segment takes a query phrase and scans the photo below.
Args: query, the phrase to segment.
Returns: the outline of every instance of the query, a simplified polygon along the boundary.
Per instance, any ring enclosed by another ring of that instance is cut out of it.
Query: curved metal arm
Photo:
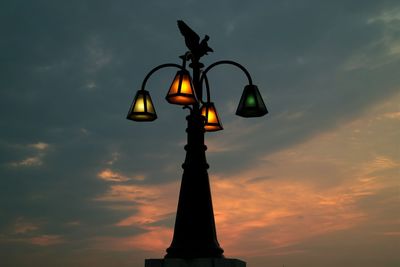
[[[209,82],[206,74],[204,72],[203,75],[201,78],[202,79],[204,78],[205,83],[206,87],[207,98],[207,102],[210,102],[210,97],[211,97],[210,95]],[[200,100],[202,101],[201,98]]]
[[[145,86],[147,82],[147,81],[153,73],[163,68],[170,67],[174,67],[178,68],[182,70],[184,70],[184,67],[174,63],[165,63],[167,64],[162,64],[152,69],[146,76],[143,81],[141,88],[141,90],[144,90]]]
[[[246,75],[249,82],[249,85],[252,85],[252,80],[250,74],[247,70],[246,68],[245,68],[240,64],[236,62],[229,60],[222,60],[214,63],[209,66],[203,71],[200,81],[201,84],[202,82],[205,77],[206,73],[214,67],[218,65],[224,64],[233,65],[241,69],[245,74]]]

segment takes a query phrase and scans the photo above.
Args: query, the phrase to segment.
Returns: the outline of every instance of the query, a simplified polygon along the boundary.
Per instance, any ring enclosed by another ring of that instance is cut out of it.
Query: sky
[[[247,68],[260,91],[269,111],[266,117],[246,119],[234,115],[243,89],[247,82],[245,75],[231,66],[219,66],[208,73],[212,100],[216,105],[225,130],[206,134],[207,156],[218,239],[226,257],[242,259],[250,266],[353,267],[400,266],[400,230],[400,3],[396,1],[351,0],[343,1],[198,1],[194,0],[176,1],[36,1],[2,0],[0,7],[0,267],[92,266],[105,267],[144,266],[144,258],[162,258],[171,241],[185,153],[187,111],[166,102],[165,97],[175,73],[172,69],[161,70],[152,76],[146,87],[153,99],[159,119],[150,123],[133,122],[125,119],[134,96],[148,71],[162,63],[181,63],[179,56],[187,51],[175,21],[182,19],[201,36],[210,35],[209,46],[215,51],[201,60],[206,66],[218,60],[235,60]]]

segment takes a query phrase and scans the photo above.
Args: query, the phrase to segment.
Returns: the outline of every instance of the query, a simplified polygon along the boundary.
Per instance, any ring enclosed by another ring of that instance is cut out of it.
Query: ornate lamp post
[[[187,117],[187,133],[186,158],[182,166],[184,170],[181,185],[173,238],[165,258],[193,259],[198,258],[223,258],[223,250],[220,246],[217,239],[209,180],[207,170],[209,166],[206,160],[204,138],[205,132],[222,130],[223,128],[215,107],[210,98],[210,92],[207,74],[214,67],[223,64],[227,64],[235,66],[242,70],[248,79],[248,83],[245,87],[237,109],[236,114],[243,117],[259,117],[268,113],[262,98],[256,86],[252,84],[252,80],[248,71],[241,65],[233,61],[224,60],[216,62],[204,69],[204,65],[200,62],[200,58],[213,50],[206,44],[210,37],[206,36],[201,42],[199,36],[182,21],[178,21],[178,26],[185,39],[189,51],[180,57],[183,61],[182,65],[171,63],[159,65],[150,71],[143,81],[141,89],[137,92],[126,119],[137,121],[154,121],[157,117],[149,92],[145,90],[146,83],[152,74],[161,69],[172,67],[177,68],[178,70],[167,94],[166,99],[169,103],[183,106],[191,112]],[[206,88],[206,100],[203,102],[203,83]],[[189,66],[192,70],[192,76],[185,65],[189,61]]]

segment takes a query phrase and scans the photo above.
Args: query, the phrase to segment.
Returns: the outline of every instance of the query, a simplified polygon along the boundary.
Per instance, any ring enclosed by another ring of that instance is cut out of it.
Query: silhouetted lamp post
[[[174,78],[165,99],[171,104],[182,105],[190,111],[186,119],[188,123],[187,132],[186,158],[182,166],[184,170],[182,179],[173,238],[171,245],[167,250],[166,258],[181,258],[185,259],[198,258],[223,258],[223,250],[220,246],[217,239],[209,180],[207,170],[209,166],[206,161],[204,139],[205,131],[218,131],[223,129],[217,110],[210,98],[210,89],[206,74],[214,67],[223,64],[227,64],[235,66],[242,70],[247,77],[249,83],[245,87],[238,105],[236,115],[244,117],[259,117],[268,113],[264,102],[256,85],[252,84],[252,80],[247,70],[241,65],[233,61],[226,60],[215,62],[203,70],[204,65],[199,61],[201,57],[213,51],[207,44],[208,38],[207,34],[203,40],[182,21],[178,21],[178,26],[185,39],[189,51],[180,57],[183,61],[182,65],[172,63],[159,65],[150,71],[143,81],[141,89],[137,92],[126,119],[137,121],[152,121],[157,118],[156,111],[148,91],[145,90],[146,82],[154,72],[164,68],[171,67],[179,69]],[[207,98],[203,101],[203,84],[205,84]],[[192,70],[192,76],[185,66],[190,61],[189,66]]]

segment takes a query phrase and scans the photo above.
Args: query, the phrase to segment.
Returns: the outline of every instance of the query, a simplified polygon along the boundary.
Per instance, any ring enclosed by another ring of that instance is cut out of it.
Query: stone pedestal
[[[191,259],[169,258],[163,259],[145,259],[145,267],[246,267],[246,262],[236,259],[218,258],[199,258]]]

